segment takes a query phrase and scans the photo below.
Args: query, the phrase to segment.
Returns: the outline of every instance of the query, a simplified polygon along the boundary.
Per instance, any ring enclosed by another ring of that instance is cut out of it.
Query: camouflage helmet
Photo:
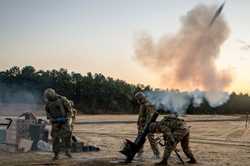
[[[45,90],[44,93],[44,99],[45,101],[49,101],[55,99],[57,95],[54,89],[50,88],[49,88]]]
[[[146,97],[144,93],[140,91],[138,92],[134,95],[136,100],[141,103],[145,102],[146,101]]]

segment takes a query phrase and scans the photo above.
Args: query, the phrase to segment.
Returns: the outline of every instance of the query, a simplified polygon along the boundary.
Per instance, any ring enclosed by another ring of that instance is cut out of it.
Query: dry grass
[[[184,118],[190,120],[203,119],[205,122],[191,122],[187,123],[191,126],[191,147],[199,163],[196,165],[203,166],[246,166],[250,161],[250,129],[245,129],[245,123],[242,121],[223,121],[223,119],[228,119],[229,117],[223,116],[216,116],[216,119],[221,119],[221,121],[208,122],[207,119],[215,118],[215,116],[188,116]],[[82,138],[87,144],[96,145],[101,148],[101,152],[81,153],[73,154],[73,159],[69,160],[62,155],[62,159],[55,163],[51,163],[52,154],[48,153],[0,153],[0,165],[35,165],[52,164],[50,165],[96,166],[124,165],[115,161],[121,160],[123,157],[118,151],[121,149],[122,141],[126,138],[134,139],[136,135],[136,125],[132,123],[130,124],[97,124],[75,125],[75,134]],[[96,115],[92,116],[88,115],[89,116],[82,116],[78,117],[78,121],[107,121],[111,120],[124,121],[124,120],[133,121],[137,119],[137,116],[133,115]],[[128,165],[153,165],[155,161],[151,159],[152,155],[152,151],[150,150],[148,142],[146,144],[144,157],[144,161],[137,161]],[[170,164],[173,166],[181,165],[175,155],[173,154],[170,160]],[[181,156],[186,160],[184,153],[180,152]],[[239,117],[230,117],[230,118],[234,119]]]

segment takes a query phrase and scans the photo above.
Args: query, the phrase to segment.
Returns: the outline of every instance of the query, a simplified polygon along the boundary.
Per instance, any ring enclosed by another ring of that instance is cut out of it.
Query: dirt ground
[[[61,160],[55,162],[51,162],[52,153],[37,152],[21,153],[12,153],[0,152],[0,165],[56,165],[91,166],[107,166],[126,165],[124,164],[118,163],[125,157],[118,152],[122,148],[122,143],[125,138],[134,139],[136,135],[136,123],[125,123],[122,121],[134,122],[138,116],[134,115],[89,115],[87,116],[79,116],[76,122],[99,122],[103,121],[107,122],[112,121],[121,121],[121,123],[111,124],[107,123],[87,124],[81,124],[75,125],[75,135],[79,136],[86,144],[95,145],[101,148],[101,151],[95,152],[73,153],[73,159],[67,159],[62,153]],[[191,143],[190,145],[198,161],[198,166],[244,166],[249,165],[250,159],[250,128],[245,128],[245,122],[234,120],[241,118],[237,116],[201,115],[196,115],[194,116],[187,116],[183,119],[186,119],[191,127]],[[153,165],[157,160],[152,160],[152,152],[147,141],[145,147],[144,160],[135,160],[132,164],[125,164],[129,166],[146,165]],[[173,153],[170,159],[170,165],[175,166],[182,165],[178,160],[174,153]],[[180,154],[185,161],[187,159],[179,146]],[[232,118],[232,122],[228,120]],[[164,150],[160,147],[162,152]]]

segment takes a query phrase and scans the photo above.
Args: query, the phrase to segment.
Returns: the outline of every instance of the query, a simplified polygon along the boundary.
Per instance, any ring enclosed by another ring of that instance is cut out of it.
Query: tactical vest
[[[139,123],[144,126],[146,122],[150,119],[151,116],[151,112],[153,111],[149,110],[153,108],[149,108],[151,107],[144,104],[140,106],[140,108],[138,120]]]
[[[62,99],[61,100],[60,98],[56,100],[48,103],[47,106],[50,116],[54,119],[64,117],[66,117],[66,111],[64,107]]]

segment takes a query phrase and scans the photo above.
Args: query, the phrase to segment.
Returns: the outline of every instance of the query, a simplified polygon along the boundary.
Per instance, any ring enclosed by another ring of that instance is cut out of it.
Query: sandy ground
[[[239,118],[238,116],[201,115],[197,116],[186,116],[185,118],[191,127],[191,143],[190,145],[198,161],[198,166],[245,166],[249,164],[250,160],[250,129],[245,128],[245,121],[233,121]],[[124,158],[118,151],[121,149],[123,140],[126,138],[134,139],[136,135],[136,123],[124,123],[110,124],[91,124],[75,125],[75,134],[90,145],[95,145],[101,148],[101,152],[75,153],[73,155],[73,159],[67,159],[62,153],[61,160],[55,163],[51,162],[52,154],[50,153],[33,152],[25,153],[12,153],[0,152],[0,165],[59,165],[94,166],[125,165],[117,162]],[[79,122],[93,121],[97,122],[104,121],[135,121],[138,117],[134,115],[96,115],[94,116],[89,115],[85,116],[79,116],[77,120]],[[126,165],[154,165],[152,164],[158,161],[152,159],[152,152],[147,141],[145,147],[144,160],[136,160],[132,163]],[[173,153],[170,159],[170,165],[175,166],[181,165],[174,153]],[[180,154],[185,161],[187,159],[179,146]],[[220,120],[222,121],[208,121],[206,120]],[[231,117],[232,121],[228,121]],[[162,152],[163,147],[160,147]],[[224,119],[228,119],[225,122]],[[198,120],[204,120],[202,121],[196,121]]]

